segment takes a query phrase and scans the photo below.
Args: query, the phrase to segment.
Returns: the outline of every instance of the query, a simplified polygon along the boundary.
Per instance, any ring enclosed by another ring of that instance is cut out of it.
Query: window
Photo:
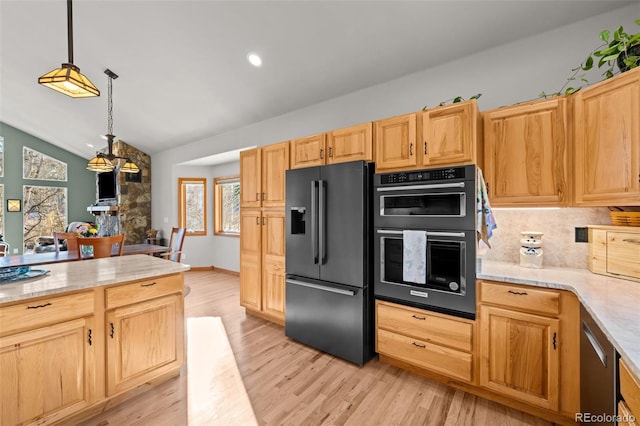
[[[50,235],[55,231],[64,230],[67,223],[67,187],[30,186],[26,185],[23,188],[23,213],[24,235],[24,251],[34,249],[38,242],[38,237]]]
[[[206,222],[207,213],[206,208],[206,178],[179,178],[178,182],[179,190],[179,227],[186,227],[186,235],[207,235]]]
[[[55,159],[30,148],[23,147],[23,179],[33,179],[55,181],[67,181],[67,163]]]
[[[217,234],[238,236],[240,232],[240,185],[239,176],[234,177],[220,178],[214,178],[214,233]]]

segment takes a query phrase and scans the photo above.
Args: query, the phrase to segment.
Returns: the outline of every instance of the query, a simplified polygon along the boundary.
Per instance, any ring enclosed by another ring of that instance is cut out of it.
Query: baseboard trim
[[[193,266],[189,269],[192,271],[213,271],[225,273],[236,276],[240,275],[238,271],[235,271],[222,268],[211,265],[212,266],[199,266],[195,267]]]

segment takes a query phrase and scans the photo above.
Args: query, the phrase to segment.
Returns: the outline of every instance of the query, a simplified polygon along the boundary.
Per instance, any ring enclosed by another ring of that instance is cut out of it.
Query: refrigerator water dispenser
[[[291,214],[291,234],[305,234],[305,219],[306,207],[291,207],[290,216]]]

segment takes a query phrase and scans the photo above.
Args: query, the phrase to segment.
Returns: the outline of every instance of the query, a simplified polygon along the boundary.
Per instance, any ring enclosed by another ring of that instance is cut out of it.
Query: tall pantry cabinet
[[[241,214],[240,231],[240,304],[253,313],[278,323],[284,323],[285,291],[285,173],[289,166],[289,141],[240,152]]]

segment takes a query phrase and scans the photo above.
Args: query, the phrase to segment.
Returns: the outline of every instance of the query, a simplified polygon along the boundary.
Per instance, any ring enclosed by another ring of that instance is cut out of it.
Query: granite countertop
[[[12,283],[0,284],[0,304],[60,293],[137,280],[178,273],[189,270],[189,265],[178,263],[147,255],[140,255],[123,256],[39,265],[31,269],[45,269],[51,271],[46,275]]]
[[[595,274],[588,270],[552,267],[539,269],[524,268],[511,263],[482,260],[476,275],[478,279],[492,280],[572,291],[598,324],[625,361],[636,377],[640,377],[640,282],[621,279]]]

